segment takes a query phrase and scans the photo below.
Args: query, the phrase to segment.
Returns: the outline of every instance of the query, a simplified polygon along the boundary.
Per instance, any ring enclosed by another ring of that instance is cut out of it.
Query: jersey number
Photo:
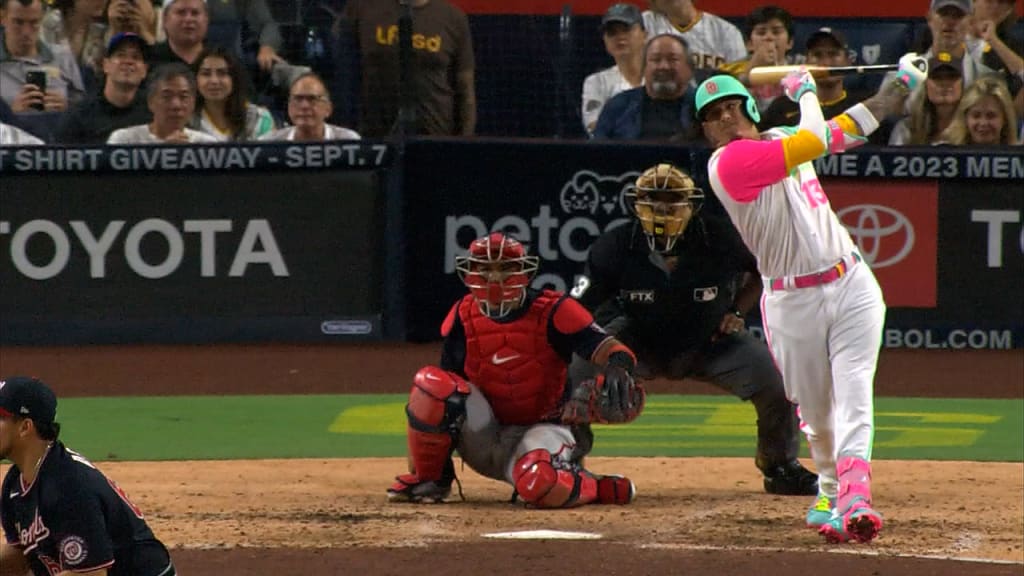
[[[828,203],[828,199],[818,179],[816,178],[805,181],[800,185],[806,197],[811,208],[815,208]]]
[[[579,276],[570,292],[570,296],[575,299],[579,300],[590,286],[590,279],[586,276]]]

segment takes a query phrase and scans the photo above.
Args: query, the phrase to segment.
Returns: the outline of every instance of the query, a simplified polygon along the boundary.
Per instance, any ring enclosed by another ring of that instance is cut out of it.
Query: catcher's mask
[[[521,305],[526,295],[526,290],[538,268],[538,257],[527,255],[524,247],[520,242],[499,232],[495,232],[471,242],[467,255],[456,257],[456,270],[463,283],[467,286],[477,302],[482,313],[491,318],[500,318],[507,315]]]
[[[651,250],[664,253],[672,250],[678,238],[682,236],[694,214],[700,210],[705,194],[686,173],[668,163],[661,163],[645,170],[637,179],[633,188],[626,194],[631,210],[639,219]]]

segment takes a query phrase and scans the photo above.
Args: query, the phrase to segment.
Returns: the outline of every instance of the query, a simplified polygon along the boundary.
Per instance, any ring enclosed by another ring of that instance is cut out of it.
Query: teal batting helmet
[[[760,114],[755,100],[739,80],[729,75],[716,75],[702,82],[696,92],[696,111],[698,119],[703,119],[705,108],[714,102],[727,98],[739,98],[745,100],[744,110],[749,119],[755,123],[760,122]]]

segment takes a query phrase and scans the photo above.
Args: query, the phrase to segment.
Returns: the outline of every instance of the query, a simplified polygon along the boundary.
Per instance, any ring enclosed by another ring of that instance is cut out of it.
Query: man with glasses
[[[65,144],[89,144],[106,142],[112,132],[117,129],[149,122],[152,118],[144,94],[140,87],[148,72],[148,68],[145,57],[149,46],[142,37],[133,33],[118,33],[110,39],[102,65],[105,81],[101,91],[71,109],[58,134],[58,142]]]
[[[182,63],[171,63],[158,67],[149,82],[147,96],[148,107],[152,114],[152,122],[145,124],[115,130],[107,140],[107,144],[153,144],[176,143],[205,143],[218,141],[212,136],[186,127],[194,113],[196,97],[196,81],[190,69]]]
[[[288,113],[292,126],[275,131],[263,136],[260,140],[294,141],[357,140],[361,138],[358,133],[350,129],[326,123],[326,119],[332,114],[333,108],[330,97],[322,79],[314,73],[307,73],[298,77],[290,87],[288,103]]]
[[[754,405],[757,415],[757,447],[755,464],[763,474],[765,492],[784,495],[816,495],[818,478],[798,462],[799,436],[795,407],[787,400],[781,376],[774,365],[766,345],[745,330],[744,316],[756,305],[763,289],[756,262],[728,221],[699,213],[705,195],[684,171],[664,162],[642,172],[627,199],[637,220],[603,233],[590,248],[585,272],[570,293],[593,313],[595,321],[637,354],[637,378],[697,379],[714,385]],[[569,369],[573,383],[593,378],[595,366],[577,356]]]

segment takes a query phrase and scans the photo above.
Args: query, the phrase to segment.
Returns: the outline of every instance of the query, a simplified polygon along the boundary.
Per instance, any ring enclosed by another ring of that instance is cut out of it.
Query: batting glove
[[[928,73],[928,64],[927,59],[912,52],[906,54],[899,59],[896,80],[899,85],[908,92],[914,91],[920,84],[926,80]]]
[[[809,92],[816,95],[816,84],[812,75],[805,67],[801,67],[800,69],[789,73],[782,79],[781,84],[786,95],[790,99],[795,102],[799,102],[800,97],[804,94]]]

